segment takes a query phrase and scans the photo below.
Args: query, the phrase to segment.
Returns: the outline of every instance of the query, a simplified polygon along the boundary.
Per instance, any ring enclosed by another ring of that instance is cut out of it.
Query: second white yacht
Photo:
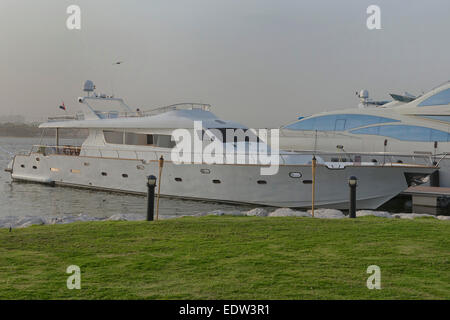
[[[324,159],[328,161],[346,162],[359,161],[371,161],[379,163],[395,162],[400,163],[414,163],[426,165],[434,165],[440,167],[438,181],[441,187],[450,187],[450,81],[418,97],[409,94],[403,95],[390,94],[395,100],[391,102],[375,102],[368,100],[367,92],[363,91],[360,96],[362,100],[360,107],[326,112],[299,118],[295,121],[280,128],[280,148],[288,150],[300,150],[307,153],[314,150],[319,154],[323,153]]]

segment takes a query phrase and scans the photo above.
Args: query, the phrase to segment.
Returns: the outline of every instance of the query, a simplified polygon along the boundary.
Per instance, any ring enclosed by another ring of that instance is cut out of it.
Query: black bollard
[[[151,175],[147,177],[148,181],[147,182],[148,191],[147,198],[147,221],[153,221],[154,219],[154,204],[155,190],[156,182],[157,178],[153,175]]]
[[[356,218],[356,195],[357,179],[355,176],[351,176],[348,181],[350,189],[350,197],[349,214],[349,218]]]

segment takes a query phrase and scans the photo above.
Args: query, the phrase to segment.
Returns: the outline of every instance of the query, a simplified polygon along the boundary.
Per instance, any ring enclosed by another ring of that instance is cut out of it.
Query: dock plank
[[[403,194],[414,195],[421,195],[440,196],[450,196],[450,188],[440,187],[420,186],[413,186],[404,191]]]

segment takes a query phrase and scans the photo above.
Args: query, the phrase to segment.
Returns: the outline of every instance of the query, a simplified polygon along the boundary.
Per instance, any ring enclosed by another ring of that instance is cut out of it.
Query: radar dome
[[[360,91],[359,96],[360,98],[367,99],[369,97],[369,93],[368,90],[364,89]]]
[[[93,92],[95,88],[95,86],[93,82],[94,81],[88,80],[86,82],[85,80],[83,91],[88,92]]]

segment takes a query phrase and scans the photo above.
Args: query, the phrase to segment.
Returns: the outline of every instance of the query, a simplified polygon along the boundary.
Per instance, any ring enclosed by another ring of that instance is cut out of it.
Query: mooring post
[[[159,172],[158,189],[157,199],[156,216],[156,220],[159,220],[159,202],[160,198],[161,182],[162,179],[161,179],[164,162],[164,159],[162,155],[161,155],[158,162],[159,166]]]
[[[348,181],[348,182],[350,189],[350,195],[349,214],[349,218],[356,218],[356,195],[357,179],[355,176],[351,176]]]
[[[148,196],[147,203],[147,221],[153,221],[154,219],[154,206],[155,190],[156,182],[157,178],[153,175],[151,175],[147,177]]]
[[[316,165],[316,159],[315,154],[312,159],[312,204],[311,213],[312,217],[314,217],[315,205],[315,183]]]

